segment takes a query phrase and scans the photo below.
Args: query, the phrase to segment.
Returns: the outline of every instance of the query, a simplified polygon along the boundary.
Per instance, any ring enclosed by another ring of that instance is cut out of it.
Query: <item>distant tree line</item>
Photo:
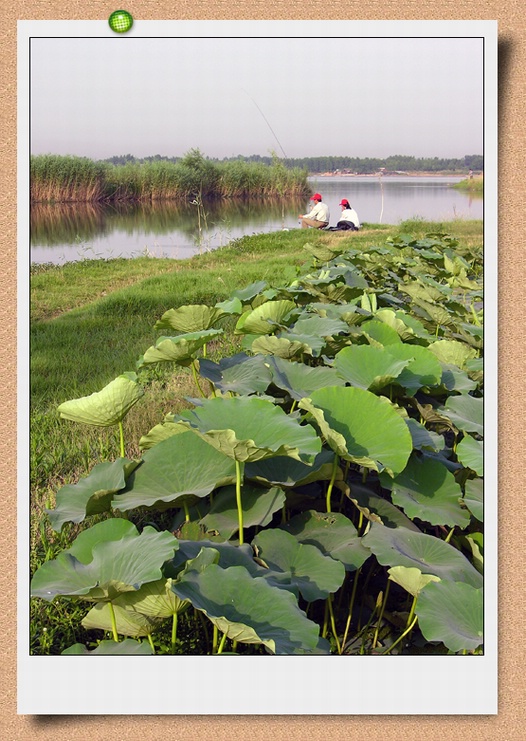
[[[362,158],[343,156],[327,156],[296,158],[286,158],[281,160],[287,169],[293,169],[298,168],[313,173],[333,172],[337,170],[360,174],[372,173],[377,172],[382,168],[389,172],[419,172],[466,171],[472,170],[478,172],[483,172],[483,155],[466,155],[462,158],[420,158],[404,155],[394,155],[386,158]],[[109,157],[105,161],[115,165],[123,165],[131,163],[142,163],[164,161],[175,163],[181,161],[183,157],[166,157],[158,154],[143,158],[137,158],[131,154]],[[237,161],[248,162],[272,166],[276,158],[271,156],[252,155],[248,156],[238,155],[239,156],[220,159],[205,157],[212,162],[223,163]]]

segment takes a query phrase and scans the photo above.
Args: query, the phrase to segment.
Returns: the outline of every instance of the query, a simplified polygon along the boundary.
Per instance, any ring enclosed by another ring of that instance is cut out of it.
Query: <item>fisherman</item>
[[[330,218],[329,208],[326,204],[322,202],[322,197],[319,193],[315,193],[310,199],[316,203],[308,214],[298,216],[302,228],[306,228],[311,227],[317,229],[322,229],[328,226]]]
[[[350,205],[348,199],[342,199],[339,205],[342,207],[342,211],[340,215],[340,219],[335,227],[331,227],[329,231],[340,231],[345,230],[358,231],[360,228],[360,222],[357,213]]]

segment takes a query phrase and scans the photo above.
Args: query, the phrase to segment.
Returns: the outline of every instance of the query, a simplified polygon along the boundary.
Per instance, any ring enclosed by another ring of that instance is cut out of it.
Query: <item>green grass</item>
[[[54,506],[55,492],[67,483],[74,483],[87,474],[96,463],[119,456],[116,430],[81,425],[59,419],[56,409],[61,402],[98,391],[124,371],[134,370],[136,361],[160,334],[152,328],[165,310],[186,304],[197,303],[213,304],[231,296],[232,292],[262,278],[275,287],[289,282],[310,258],[303,248],[307,242],[358,246],[385,243],[386,237],[409,232],[415,239],[431,232],[449,233],[465,245],[482,244],[482,224],[479,220],[437,223],[414,220],[397,226],[367,224],[358,234],[297,230],[242,238],[221,249],[185,260],[146,258],[90,261],[35,268],[31,276],[31,398],[30,426],[31,496],[30,546],[32,570],[63,548],[79,529],[69,525],[61,535],[52,531],[45,517],[45,508]],[[128,414],[124,422],[127,456],[139,456],[138,439],[169,413],[178,411],[197,393],[190,369],[152,366],[146,373],[147,393]],[[75,642],[73,628],[61,637],[54,634],[63,620],[53,621],[48,605],[40,605],[34,609],[32,643],[35,652],[45,652],[48,643],[55,650]],[[209,346],[209,357],[215,360],[238,352],[239,340],[231,332],[235,319],[224,321],[225,335]],[[69,613],[69,626],[78,625],[78,620]]]

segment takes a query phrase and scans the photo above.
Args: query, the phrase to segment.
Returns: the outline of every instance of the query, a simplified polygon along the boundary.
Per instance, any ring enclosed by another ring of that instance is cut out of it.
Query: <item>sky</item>
[[[32,38],[30,48],[30,119],[31,153],[86,156],[97,160],[117,155],[180,157],[195,147],[208,157],[277,153],[289,157],[333,155],[382,158],[397,154],[421,157],[460,158],[467,154],[483,154],[483,43],[481,38],[296,38],[142,38],[118,36],[102,38]]]

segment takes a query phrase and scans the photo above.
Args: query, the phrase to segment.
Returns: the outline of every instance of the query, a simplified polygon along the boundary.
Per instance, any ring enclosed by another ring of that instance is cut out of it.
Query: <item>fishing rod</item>
[[[278,138],[260,107],[254,99],[246,90],[242,88],[242,89],[252,101],[258,110],[277,142],[282,152],[284,157],[287,158],[287,156]]]

